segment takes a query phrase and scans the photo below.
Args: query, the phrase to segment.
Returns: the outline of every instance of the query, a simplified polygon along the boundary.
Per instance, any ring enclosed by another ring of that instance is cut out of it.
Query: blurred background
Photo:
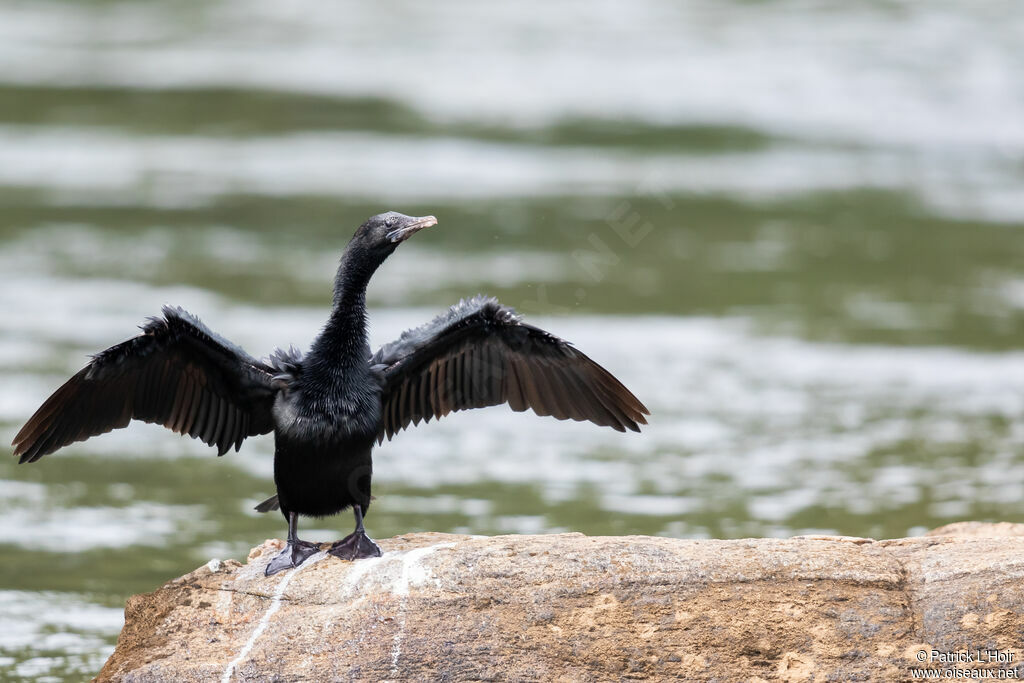
[[[476,292],[491,293],[575,344],[622,379],[652,409],[651,425],[639,436],[491,408],[408,431],[378,450],[369,533],[379,538],[420,530],[489,534],[568,531],[716,538],[824,533],[893,538],[963,519],[1024,521],[1024,328],[1024,10],[1018,3],[737,1],[335,3],[222,0],[151,2],[0,0],[0,432],[7,444],[32,411],[92,353],[124,339],[165,302],[183,306],[257,356],[279,345],[307,346],[326,316],[337,258],[357,224],[383,209],[438,216],[441,224],[406,243],[377,275],[369,290],[374,346]],[[226,457],[156,426],[137,425],[21,467],[0,457],[0,678],[74,681],[96,672],[116,641],[124,600],[217,557],[243,559],[251,546],[286,531],[279,515],[258,516],[250,508],[272,492],[272,438],[254,438]],[[331,541],[351,531],[350,515],[304,522],[303,537]]]

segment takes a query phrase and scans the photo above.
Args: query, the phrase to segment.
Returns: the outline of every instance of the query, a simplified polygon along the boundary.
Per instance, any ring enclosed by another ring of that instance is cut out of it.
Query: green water
[[[164,303],[180,304],[257,356],[277,345],[307,345],[326,314],[336,260],[356,224],[383,209],[438,216],[440,223],[403,246],[376,276],[369,292],[374,343],[385,342],[471,293],[492,293],[606,365],[650,407],[652,424],[638,436],[488,408],[406,432],[377,451],[370,533],[381,538],[407,532],[649,534],[709,538],[827,533],[893,538],[963,519],[1023,521],[1024,293],[1023,94],[1000,85],[1020,60],[1012,39],[1020,12],[966,14],[952,5],[835,7],[811,20],[784,3],[640,3],[647,10],[601,8],[587,25],[569,5],[542,24],[504,9],[478,15],[467,4],[440,5],[435,17],[402,5],[397,38],[429,27],[439,39],[413,49],[406,40],[390,51],[359,27],[385,21],[370,8],[289,14],[275,5],[215,2],[182,9],[112,3],[0,4],[0,372],[0,431],[8,440],[43,399],[95,352],[127,337]],[[27,466],[0,458],[0,678],[74,681],[96,672],[115,642],[123,601],[218,556],[243,559],[251,546],[284,533],[283,519],[250,510],[271,491],[272,439],[256,438],[220,460],[201,445],[147,424],[91,440]],[[885,48],[872,59],[872,36],[903,35],[925,55],[946,45],[924,28],[932,11],[961,27],[970,55],[991,42],[988,66],[961,82]],[[304,536],[326,541],[348,533],[351,519],[304,521]],[[469,39],[471,20],[503,27],[491,44]],[[634,49],[611,55],[600,47],[618,42]],[[371,77],[350,66],[360,60],[378,70]],[[843,36],[822,49],[815,35]],[[737,65],[763,69],[750,81]]]

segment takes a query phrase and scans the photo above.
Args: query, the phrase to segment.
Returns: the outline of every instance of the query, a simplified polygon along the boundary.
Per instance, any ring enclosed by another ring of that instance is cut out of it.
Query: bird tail
[[[276,494],[256,505],[254,509],[259,512],[263,513],[278,510],[280,506],[278,498]]]

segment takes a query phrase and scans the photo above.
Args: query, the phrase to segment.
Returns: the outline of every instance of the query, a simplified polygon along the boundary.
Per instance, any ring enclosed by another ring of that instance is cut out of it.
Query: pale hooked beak
[[[438,221],[433,215],[420,217],[405,217],[400,225],[393,230],[387,233],[386,237],[393,243],[401,242],[407,239],[415,233],[422,229],[436,225]]]

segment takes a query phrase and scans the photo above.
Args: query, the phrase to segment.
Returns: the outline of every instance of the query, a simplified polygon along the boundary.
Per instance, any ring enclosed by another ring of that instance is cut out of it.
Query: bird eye
[[[395,218],[393,217],[388,217],[385,221],[385,227],[390,228],[391,226],[392,228],[395,223]]]

